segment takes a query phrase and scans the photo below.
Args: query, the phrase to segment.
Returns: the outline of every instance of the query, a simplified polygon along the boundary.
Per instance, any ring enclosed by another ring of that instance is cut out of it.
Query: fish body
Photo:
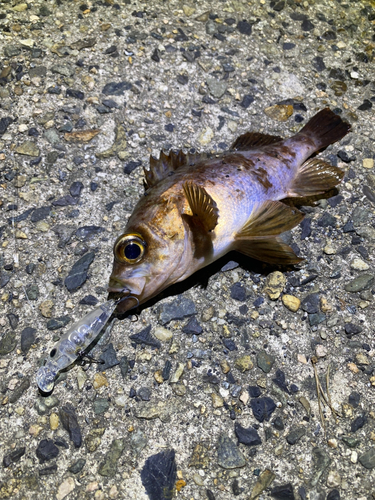
[[[123,234],[116,240],[114,247],[114,261],[108,291],[120,295],[130,294],[138,303],[143,303],[169,286],[184,279],[232,250],[236,250],[256,259],[271,263],[292,264],[301,261],[288,246],[278,236],[296,225],[303,219],[303,213],[279,201],[287,198],[302,197],[321,194],[335,186],[342,180],[343,173],[340,169],[311,156],[319,150],[340,139],[351,129],[349,125],[327,108],[314,116],[300,132],[288,139],[251,132],[239,137],[229,151],[214,157],[203,155],[186,155],[181,152],[167,155],[162,152],[159,160],[150,159],[150,170],[145,170],[147,188],[144,196],[138,203],[129,219]],[[125,312],[131,305],[131,300],[120,303],[117,312]]]

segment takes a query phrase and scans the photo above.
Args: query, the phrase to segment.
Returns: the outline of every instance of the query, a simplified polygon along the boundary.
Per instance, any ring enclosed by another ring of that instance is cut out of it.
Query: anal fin
[[[331,189],[341,182],[344,175],[344,171],[337,167],[333,166],[326,162],[317,158],[312,158],[303,163],[298,171],[288,192],[288,197],[304,197],[321,194]]]
[[[296,226],[305,216],[298,210],[293,207],[288,206],[279,201],[269,200],[263,203],[255,205],[255,206],[248,220],[242,228],[236,235],[236,239],[254,237],[258,237],[278,235]]]
[[[287,265],[296,264],[304,260],[298,257],[297,257],[291,247],[283,242],[280,237],[274,236],[269,237],[244,238],[235,241],[234,249],[254,259],[272,264]]]
[[[183,189],[192,213],[191,217],[193,217],[200,226],[207,232],[212,231],[216,226],[218,222],[218,211],[216,203],[203,187],[200,186],[191,181],[188,181],[183,184]]]

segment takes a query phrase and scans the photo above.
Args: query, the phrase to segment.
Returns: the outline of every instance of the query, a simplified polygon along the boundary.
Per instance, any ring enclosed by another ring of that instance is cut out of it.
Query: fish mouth
[[[138,306],[140,302],[140,295],[139,290],[134,290],[128,286],[121,280],[115,277],[111,276],[109,281],[109,285],[107,289],[109,294],[108,299],[118,300],[118,304],[116,310],[117,313],[123,313]]]

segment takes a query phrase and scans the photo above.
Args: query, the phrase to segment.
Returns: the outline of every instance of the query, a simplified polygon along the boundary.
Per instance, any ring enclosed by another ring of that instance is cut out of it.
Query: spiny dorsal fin
[[[218,223],[218,210],[215,202],[205,189],[190,181],[188,181],[183,184],[183,189],[191,210],[192,212],[192,216],[199,220],[201,224],[206,231],[212,231]]]
[[[333,166],[328,163],[317,158],[312,158],[303,163],[299,169],[288,192],[288,197],[304,197],[321,194],[331,189],[341,182],[344,175],[344,171],[337,167]]]
[[[304,218],[304,214],[292,207],[286,205],[278,201],[267,201],[263,203],[255,205],[250,217],[240,231],[236,234],[236,239],[255,237],[261,237],[281,234],[282,233],[294,227]]]
[[[231,147],[231,149],[239,151],[242,150],[246,150],[253,149],[258,147],[275,143],[283,140],[280,136],[275,136],[254,132],[248,132],[238,137]]]
[[[191,166],[207,158],[207,153],[197,153],[193,154],[185,153],[180,149],[178,152],[170,151],[168,155],[161,151],[159,159],[156,159],[150,155],[150,169],[148,170],[144,167],[144,171],[146,182],[146,189],[150,188],[154,186],[159,182],[170,175],[179,168],[186,165]]]
[[[261,237],[242,239],[234,242],[234,249],[254,259],[273,264],[287,265],[296,264],[304,260],[298,257],[297,257],[291,247],[285,243],[278,236],[271,236],[269,237]]]

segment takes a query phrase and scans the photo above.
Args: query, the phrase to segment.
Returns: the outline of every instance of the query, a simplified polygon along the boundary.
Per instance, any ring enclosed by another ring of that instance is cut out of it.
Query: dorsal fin
[[[191,166],[207,158],[207,153],[197,153],[193,154],[185,153],[181,150],[177,152],[171,151],[167,154],[161,151],[159,159],[156,159],[150,155],[150,169],[148,170],[144,168],[144,172],[146,181],[146,189],[153,187],[159,182],[170,175],[179,168],[186,165]]]
[[[191,210],[192,212],[192,217],[196,219],[204,229],[206,232],[212,231],[218,223],[218,210],[215,202],[211,196],[207,192],[204,188],[199,186],[192,181],[188,181],[183,184],[183,189]]]
[[[242,151],[252,149],[258,147],[275,143],[283,140],[283,138],[266,134],[254,132],[248,132],[238,137],[231,147],[231,149],[239,151],[242,150]]]

